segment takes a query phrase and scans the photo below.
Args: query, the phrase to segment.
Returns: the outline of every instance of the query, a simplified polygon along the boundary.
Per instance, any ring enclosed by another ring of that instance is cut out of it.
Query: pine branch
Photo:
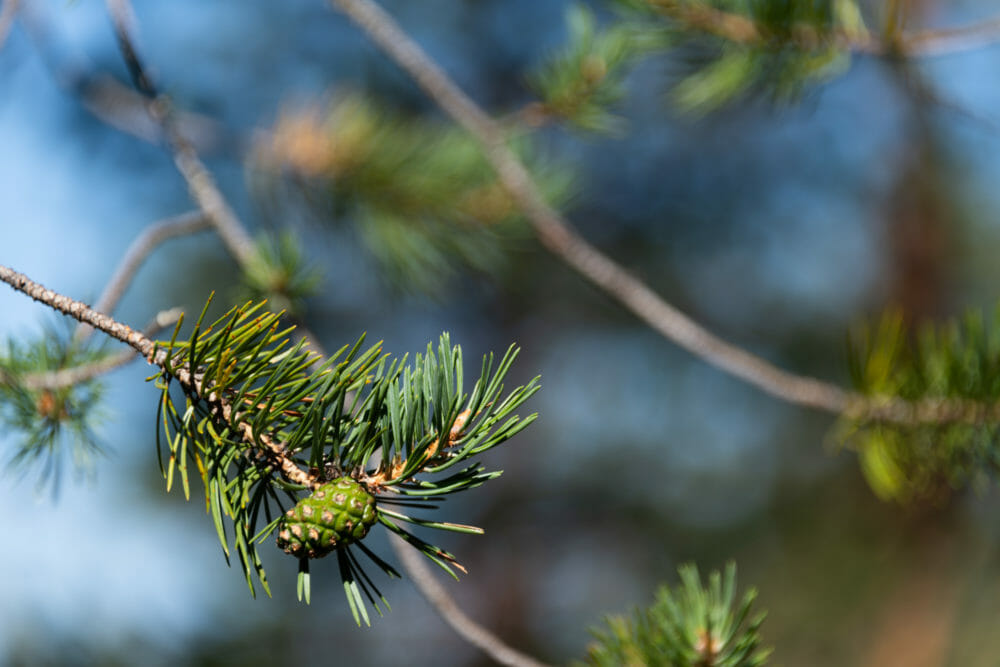
[[[830,48],[873,54],[883,54],[887,51],[886,47],[875,39],[866,31],[850,31],[842,29],[819,30],[814,26],[804,22],[790,26],[779,36],[774,35],[771,30],[743,14],[718,9],[705,2],[690,2],[682,0],[646,0],[647,4],[656,11],[675,22],[688,31],[699,32],[717,37],[738,45],[752,47],[772,46],[778,43],[806,51]]]
[[[17,380],[20,385],[29,390],[54,390],[68,387],[95,379],[136,359],[136,351],[128,349],[123,349],[116,353],[89,364],[64,368],[57,371],[27,375]],[[176,324],[182,313],[177,308],[159,312],[144,330],[144,336],[152,337],[165,328]],[[12,382],[13,378],[4,378],[0,368],[0,382]]]
[[[169,359],[168,351],[161,349],[157,350],[154,341],[134,329],[92,309],[83,303],[48,289],[25,276],[4,266],[0,266],[0,279],[33,299],[94,328],[130,346],[150,363],[161,366]],[[269,456],[290,482],[305,486],[310,486],[316,481],[296,466],[292,460],[286,456],[282,445],[264,436],[262,440]],[[211,397],[211,392],[205,392],[200,378],[188,368],[179,367],[174,369],[174,376],[184,387],[217,404],[224,418],[231,423],[241,413],[221,397]],[[245,437],[253,440],[255,435],[251,427],[246,423],[238,425]]]
[[[765,617],[764,613],[749,614],[757,593],[752,588],[737,603],[736,590],[736,565],[730,561],[723,573],[716,571],[709,574],[707,586],[702,584],[696,567],[690,563],[679,568],[681,585],[673,588],[662,586],[649,609],[636,610],[631,618],[613,616],[606,619],[607,629],[591,630],[596,642],[589,648],[588,664],[604,667],[617,667],[621,665],[669,665],[678,667],[759,667],[767,663],[771,649],[761,648],[760,628]]]
[[[354,544],[389,576],[396,572],[359,542],[379,522],[453,575],[464,570],[452,554],[412,534],[403,524],[474,534],[483,533],[479,528],[411,515],[454,493],[474,488],[499,475],[470,459],[512,438],[537,416],[520,417],[513,413],[538,390],[537,378],[503,396],[503,381],[518,352],[513,345],[495,365],[492,354],[483,359],[482,372],[466,395],[461,350],[442,333],[436,353],[431,346],[408,367],[405,358],[390,361],[377,346],[359,353],[361,341],[322,361],[301,342],[292,346],[290,330],[279,330],[280,315],[262,311],[262,304],[234,308],[212,324],[203,327],[207,303],[188,341],[178,341],[179,322],[169,343],[158,343],[80,302],[54,292],[7,267],[0,267],[0,279],[36,300],[124,342],[161,369],[156,382],[162,394],[158,405],[170,461],[163,469],[169,491],[177,473],[187,497],[192,458],[206,489],[206,509],[212,513],[224,552],[230,554],[224,517],[230,519],[233,541],[252,593],[254,575],[268,588],[256,544],[277,530],[279,547],[302,560],[337,552],[347,598],[357,621],[370,622],[364,599],[382,613],[374,595],[382,596],[348,549]],[[308,600],[308,566],[300,567],[300,592]],[[298,502],[285,513],[278,491]],[[184,398],[179,406],[173,387],[180,385]],[[261,531],[257,525],[262,510],[268,521]],[[313,491],[306,499],[295,497],[302,490]]]

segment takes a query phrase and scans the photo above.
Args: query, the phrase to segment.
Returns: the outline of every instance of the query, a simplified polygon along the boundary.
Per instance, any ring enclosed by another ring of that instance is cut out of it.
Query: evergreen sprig
[[[611,112],[610,108],[625,96],[624,80],[630,66],[642,55],[662,45],[658,39],[663,33],[643,28],[649,24],[621,21],[600,28],[592,11],[581,5],[572,5],[567,12],[568,37],[566,45],[552,55],[529,75],[528,84],[541,100],[536,111],[543,117],[554,117],[572,124],[577,128],[593,132],[614,133],[622,128],[622,120]]]
[[[256,251],[243,269],[242,281],[249,300],[256,301],[266,300],[276,309],[292,314],[301,314],[306,298],[313,294],[322,277],[318,270],[308,264],[300,242],[289,230],[272,236],[263,236],[257,240]]]
[[[168,490],[179,480],[187,497],[193,470],[203,481],[207,511],[212,515],[227,561],[233,544],[252,594],[254,575],[269,593],[258,545],[282,526],[279,543],[315,540],[301,550],[296,543],[285,550],[298,553],[335,551],[349,604],[357,621],[370,623],[365,599],[381,614],[382,595],[362,568],[353,546],[391,577],[396,571],[361,542],[368,528],[326,548],[313,548],[324,525],[344,539],[344,528],[332,528],[349,501],[375,498],[376,520],[453,575],[461,566],[452,554],[414,535],[403,524],[468,533],[482,533],[480,528],[423,518],[414,511],[432,509],[448,495],[469,489],[499,475],[471,459],[510,438],[532,422],[535,415],[521,418],[513,413],[538,389],[537,378],[503,396],[504,379],[518,351],[513,345],[497,364],[491,354],[484,359],[481,372],[467,394],[460,347],[451,345],[447,334],[409,365],[406,357],[391,359],[376,345],[363,351],[361,340],[323,360],[279,326],[279,316],[250,304],[233,310],[206,327],[204,309],[188,340],[178,340],[179,325],[170,341],[158,345],[166,352],[157,381],[162,393],[159,410],[163,436],[157,443]],[[299,598],[309,600],[309,557],[299,558]],[[330,482],[353,480],[356,488],[330,506]],[[332,512],[322,526],[314,513]]]
[[[797,99],[806,89],[843,71],[849,64],[851,39],[864,37],[867,33],[857,0],[811,0],[804,2],[781,0],[629,0],[622,3],[652,20],[658,20],[669,33],[678,50],[681,73],[672,91],[673,100],[682,111],[705,114],[746,95],[759,95],[778,103]]]
[[[858,451],[863,472],[873,491],[884,500],[944,502],[954,491],[970,485],[981,490],[1000,473],[1000,319],[1000,307],[988,323],[982,312],[970,311],[961,319],[937,326],[926,324],[910,335],[901,312],[887,312],[876,325],[862,328],[850,340],[849,356],[852,379],[857,390],[865,395],[898,397],[910,401],[949,401],[960,418],[911,425],[870,420],[843,420],[838,433],[839,440]]]
[[[677,667],[755,667],[766,664],[771,650],[762,648],[759,630],[765,616],[764,612],[750,617],[750,610],[756,595],[755,589],[749,590],[738,604],[736,600],[736,565],[729,562],[723,575],[716,571],[710,574],[707,587],[702,585],[696,566],[690,564],[680,567],[681,586],[673,590],[666,586],[661,587],[652,606],[645,610],[636,610],[631,619],[619,616],[607,618],[607,630],[593,630],[596,643],[589,649],[588,664],[606,667],[617,667],[623,665]]]
[[[0,420],[12,431],[22,434],[15,451],[8,463],[13,470],[22,471],[37,467],[39,487],[50,486],[55,493],[59,486],[64,460],[68,455],[78,473],[87,474],[92,471],[95,458],[104,452],[93,429],[103,418],[100,408],[103,385],[97,380],[92,379],[74,384],[47,386],[38,379],[65,369],[84,365],[101,359],[106,354],[99,349],[73,341],[70,332],[51,326],[35,339],[24,343],[8,340],[6,352],[0,356]]]

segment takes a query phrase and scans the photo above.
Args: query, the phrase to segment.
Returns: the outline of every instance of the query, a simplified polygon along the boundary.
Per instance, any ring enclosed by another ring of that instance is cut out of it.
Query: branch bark
[[[201,160],[194,146],[179,129],[170,100],[159,93],[140,58],[132,36],[131,26],[133,14],[129,0],[107,0],[106,4],[110,15],[121,52],[136,87],[147,99],[147,109],[150,116],[162,129],[173,154],[176,166],[187,184],[192,198],[211,222],[234,258],[244,268],[252,261],[257,251],[250,235],[235,214],[216,184],[213,176]]]
[[[144,334],[101,313],[78,301],[48,289],[24,275],[0,264],[0,280],[35,300],[94,328],[128,345],[152,364],[163,367],[167,359],[168,352],[162,348],[156,349],[154,342]],[[287,454],[283,443],[267,434],[254,434],[251,425],[241,419],[241,413],[230,404],[225,398],[214,393],[211,387],[205,387],[195,371],[188,368],[173,368],[173,377],[187,388],[195,392],[200,398],[213,405],[224,420],[242,433],[245,440],[250,443],[261,442],[265,448],[256,450],[290,482],[314,488],[319,485],[317,479],[299,467]]]
[[[92,363],[65,368],[51,372],[27,375],[17,381],[28,390],[60,389],[93,379],[133,361],[136,357],[135,351],[127,348]],[[159,312],[154,319],[144,330],[144,336],[151,337],[164,328],[176,323],[183,312],[177,308]],[[0,368],[0,382],[10,382],[11,378],[4,378]],[[88,325],[79,325],[92,329]]]
[[[3,46],[11,31],[14,21],[19,9],[20,0],[4,0],[0,9],[0,50]]]
[[[98,312],[109,313],[113,312],[134,278],[138,270],[152,252],[167,240],[181,236],[195,233],[211,226],[211,221],[201,211],[185,214],[155,223],[145,228],[141,234],[134,240],[120,260],[118,266],[93,307]],[[74,340],[83,341],[93,329],[86,325],[80,325],[74,334]]]

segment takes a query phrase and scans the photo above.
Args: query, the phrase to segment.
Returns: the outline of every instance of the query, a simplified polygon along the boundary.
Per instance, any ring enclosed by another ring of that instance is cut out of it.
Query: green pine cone
[[[353,478],[344,476],[322,486],[311,495],[301,500],[291,509],[287,511],[278,526],[277,545],[287,553],[300,557],[318,558],[324,556],[338,548],[362,539],[376,521],[375,497]]]

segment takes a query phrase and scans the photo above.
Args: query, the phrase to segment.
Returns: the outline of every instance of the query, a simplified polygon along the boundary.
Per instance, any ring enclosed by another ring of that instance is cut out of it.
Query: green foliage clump
[[[759,630],[766,614],[762,613],[750,618],[749,613],[757,593],[752,589],[736,604],[736,567],[730,562],[722,576],[717,570],[710,575],[707,587],[702,586],[696,566],[690,564],[680,567],[681,586],[673,591],[667,586],[661,587],[652,606],[645,610],[636,610],[631,618],[616,616],[607,619],[607,629],[594,630],[595,643],[590,647],[587,664],[605,667],[635,666],[692,667],[756,667],[767,662],[771,650],[761,648]]]
[[[243,272],[243,286],[249,301],[267,300],[273,309],[293,314],[301,314],[305,299],[314,292],[322,277],[318,271],[307,265],[301,245],[292,233],[286,232],[273,237],[263,237],[257,241],[256,250]]]
[[[852,378],[858,391],[872,397],[895,397],[923,405],[928,410],[936,410],[944,418],[908,424],[890,423],[876,419],[857,420],[845,419],[840,428],[840,439],[859,452],[862,469],[873,491],[881,498],[905,502],[914,501],[943,502],[956,490],[970,485],[983,490],[1000,471],[1000,428],[997,424],[997,406],[1000,401],[1000,309],[996,310],[988,326],[982,313],[971,311],[960,320],[940,326],[927,325],[908,336],[902,313],[886,313],[877,326],[864,328],[851,340],[850,357]]]
[[[103,452],[93,428],[104,417],[99,408],[104,386],[94,379],[73,383],[49,382],[58,371],[84,365],[101,359],[106,353],[73,341],[68,333],[52,328],[34,340],[22,344],[9,339],[6,352],[0,356],[0,421],[11,431],[23,434],[8,464],[17,471],[40,466],[38,486],[50,485],[54,493],[58,489],[64,459],[68,453],[78,473],[85,474],[92,471],[95,458]]]
[[[431,345],[409,365],[406,356],[391,360],[377,345],[362,352],[360,340],[324,360],[306,348],[304,341],[291,344],[291,329],[280,329],[279,315],[265,312],[261,304],[236,308],[204,328],[205,310],[187,341],[178,341],[179,323],[172,340],[158,345],[161,437],[157,441],[168,491],[178,477],[188,497],[190,472],[195,469],[205,488],[206,510],[212,515],[224,553],[229,559],[231,538],[252,594],[254,573],[267,592],[268,586],[258,547],[276,529],[281,546],[299,558],[299,597],[309,601],[309,558],[329,546],[336,554],[347,597],[356,620],[369,622],[365,598],[382,614],[377,598],[385,602],[352,551],[355,547],[391,577],[399,574],[362,541],[374,520],[405,540],[453,576],[461,566],[452,554],[417,537],[400,524],[479,534],[478,527],[424,519],[412,511],[432,509],[447,495],[477,487],[501,473],[484,469],[473,457],[508,440],[533,421],[534,415],[523,418],[513,413],[538,389],[537,378],[503,396],[504,378],[518,352],[513,345],[498,364],[488,355],[470,393],[466,393],[461,350],[443,333],[435,352]],[[317,496],[331,485],[350,485],[342,506],[334,489],[334,506]],[[306,525],[318,512],[321,523],[314,538]],[[353,498],[361,505],[359,517],[354,517]]]
[[[317,219],[333,223],[343,216],[352,219],[369,250],[378,258],[383,275],[397,285],[432,293],[440,290],[460,267],[490,273],[504,267],[505,249],[526,237],[523,216],[499,182],[476,141],[463,130],[432,121],[409,118],[385,110],[360,95],[344,95],[328,107],[285,113],[277,122],[268,140],[260,145],[256,155],[258,191],[273,189],[277,178],[292,176],[292,184]],[[532,160],[534,177],[550,201],[560,201],[569,189],[566,171],[541,166],[539,160]],[[522,158],[531,158],[526,138],[513,141]]]
[[[643,29],[641,24],[621,21],[599,30],[594,13],[580,5],[574,5],[567,11],[568,41],[565,47],[553,55],[530,75],[528,81],[531,88],[541,98],[539,105],[528,108],[531,113],[538,116],[537,123],[549,117],[565,121],[580,129],[595,132],[614,133],[621,129],[622,121],[608,110],[624,96],[624,79],[629,67],[642,55],[662,46],[658,39],[661,33]]]
[[[824,81],[843,71],[849,64],[852,43],[867,40],[867,32],[856,0],[812,0],[804,2],[789,2],[784,0],[628,0],[620,3],[653,23],[658,23],[669,38],[662,41],[671,48],[680,72],[670,95],[678,108],[689,113],[707,113],[748,95],[763,96],[777,103],[795,100],[810,86]]]

